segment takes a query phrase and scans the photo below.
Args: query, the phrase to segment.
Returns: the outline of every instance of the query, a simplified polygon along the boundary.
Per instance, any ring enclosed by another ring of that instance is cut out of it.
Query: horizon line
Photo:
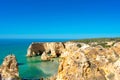
[[[0,35],[0,39],[83,39],[96,38],[120,38],[120,34],[46,34],[42,35],[38,34],[34,35],[36,34],[29,35],[31,34],[27,35],[23,35],[13,34],[3,34],[5,35]]]

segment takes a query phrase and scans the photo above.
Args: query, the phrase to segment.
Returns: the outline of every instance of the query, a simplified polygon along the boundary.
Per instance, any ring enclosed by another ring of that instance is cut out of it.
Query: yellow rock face
[[[27,55],[26,56],[30,57],[34,56],[38,56],[43,54],[43,52],[45,52],[51,55],[51,57],[56,57],[60,55],[61,55],[62,52],[64,48],[64,44],[61,42],[48,42],[46,43],[32,43],[29,47],[27,51]]]
[[[75,44],[72,45],[72,43],[66,43],[67,47],[66,52],[67,50],[67,56],[63,57],[62,61],[61,61],[59,66],[58,73],[55,80],[119,80],[120,78],[120,61],[119,57],[120,47],[120,43],[115,43],[118,45],[114,46],[113,46],[109,48],[104,48],[101,46],[96,46],[92,47],[92,46],[84,48],[85,49],[81,48],[76,47],[78,48],[76,48]]]
[[[14,55],[9,55],[6,57],[5,58],[0,68],[2,69],[0,71],[2,79],[5,80],[3,79],[8,80],[14,80],[12,79],[17,80],[18,80],[19,76],[18,67],[16,59]]]
[[[38,51],[42,52],[46,52],[46,53],[50,51],[51,56],[55,57],[59,55],[60,55],[61,59],[60,64],[59,66],[57,75],[54,76],[54,78],[50,78],[50,80],[120,80],[120,46],[120,42],[115,43],[114,45],[109,43],[110,47],[105,47],[107,48],[102,47],[102,45],[94,45],[94,46],[83,43],[75,42],[68,42],[64,43],[58,42],[60,43],[51,42],[53,43],[40,43],[40,44],[36,49],[35,46],[31,46],[30,46],[28,50],[28,55],[32,56],[34,51],[36,55],[37,50]],[[48,55],[42,53],[42,57],[46,60]],[[40,48],[40,45],[42,45],[44,46],[44,48]],[[96,44],[98,44],[97,42]],[[33,48],[31,47],[35,47]]]

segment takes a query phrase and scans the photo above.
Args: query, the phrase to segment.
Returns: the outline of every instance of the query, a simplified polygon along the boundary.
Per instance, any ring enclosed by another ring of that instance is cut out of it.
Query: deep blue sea
[[[21,78],[34,78],[32,79],[36,78],[49,77],[55,74],[56,72],[57,74],[58,64],[59,66],[58,59],[56,58],[54,58],[54,62],[50,61],[41,61],[40,56],[36,57],[28,58],[26,57],[27,51],[28,46],[33,42],[57,42],[62,41],[62,42],[70,40],[68,39],[0,39],[0,64],[2,64],[4,57],[12,53],[13,54],[15,55],[19,64],[19,73]]]

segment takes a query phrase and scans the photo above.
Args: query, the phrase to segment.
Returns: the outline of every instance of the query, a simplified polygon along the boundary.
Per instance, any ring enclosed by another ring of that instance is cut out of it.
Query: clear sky
[[[120,1],[118,0],[0,0],[0,38],[47,38],[82,38],[103,37],[120,37]]]

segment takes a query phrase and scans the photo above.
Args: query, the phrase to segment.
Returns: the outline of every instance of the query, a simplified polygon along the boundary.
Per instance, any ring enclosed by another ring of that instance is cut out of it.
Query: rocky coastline
[[[58,69],[58,73],[52,77],[51,77],[47,80],[119,80],[120,78],[120,46],[120,42],[116,42],[112,41],[114,42],[106,42],[109,44],[105,44],[110,46],[106,47],[101,46],[103,45],[98,45],[98,43],[92,43],[88,44],[79,42],[70,42],[60,43],[62,42],[56,43],[57,42],[51,43],[34,43],[36,44],[41,46],[43,48],[39,48],[39,49],[35,47],[33,42],[32,45],[29,46],[27,56],[31,55],[29,56],[31,57],[35,55],[40,54],[42,58],[42,60],[48,60],[54,57],[51,56],[58,57],[61,59],[59,60],[60,64]],[[37,49],[31,49],[34,48],[35,48]],[[59,53],[59,56],[55,56],[58,55]],[[40,51],[41,53],[38,52]]]
[[[120,78],[120,42],[113,41],[107,42],[104,41],[101,46],[100,43],[96,42],[85,43],[81,42],[67,41],[69,42],[47,42],[43,43],[37,42],[31,43],[29,47],[28,48],[26,56],[30,58],[32,57],[41,56],[41,60],[52,60],[52,58],[58,57],[59,59],[59,66],[57,74],[54,75],[49,78],[45,79],[41,78],[40,80],[119,80]],[[0,68],[1,79],[6,80],[18,80],[20,79],[19,75],[17,62],[15,56],[13,55],[8,55],[4,60]],[[103,43],[105,44],[103,47]]]

